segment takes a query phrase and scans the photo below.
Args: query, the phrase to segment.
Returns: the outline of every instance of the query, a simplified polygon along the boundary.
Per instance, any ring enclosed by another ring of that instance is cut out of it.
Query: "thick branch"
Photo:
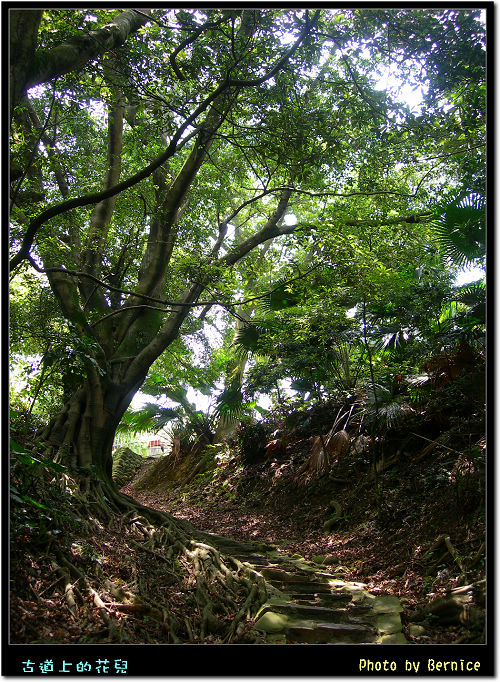
[[[142,9],[140,13],[133,9],[129,9],[120,14],[114,21],[100,29],[86,33],[80,33],[70,40],[63,43],[49,51],[41,50],[36,52],[24,85],[25,90],[76,69],[107,52],[122,45],[130,35],[134,33],[148,22],[151,10]]]
[[[82,255],[81,262],[82,269],[96,275],[98,266],[102,258],[102,250],[106,242],[110,224],[118,195],[115,195],[98,203],[94,208],[91,217],[86,249]],[[118,88],[113,88],[116,101],[110,109],[108,120],[108,135],[107,146],[106,173],[103,185],[105,189],[115,186],[120,178],[121,170],[121,160],[123,141],[124,100]],[[103,311],[110,308],[100,290],[89,290],[87,281],[81,281],[80,288],[83,295],[88,301],[90,305],[95,305],[99,310]]]
[[[34,269],[42,273],[60,272],[73,277],[83,277],[88,278],[100,286],[114,292],[120,293],[143,300],[167,306],[182,306],[188,308],[218,305],[220,302],[216,300],[203,301],[195,303],[191,302],[173,301],[143,294],[126,289],[122,289],[114,286],[86,272],[59,268],[41,268],[30,257],[29,260]],[[346,221],[342,225],[363,227],[370,226],[393,225],[405,223],[412,224],[418,224],[427,222],[433,214],[414,214],[392,218],[386,218],[378,221],[368,220]],[[300,223],[290,226],[282,227],[278,229],[276,235],[292,234],[299,227],[307,227],[314,229],[314,225],[309,223],[305,225]],[[235,301],[224,305],[236,306],[245,304],[248,301]],[[265,236],[260,243],[273,237]],[[263,234],[261,230],[257,235]],[[248,240],[242,244],[248,244]],[[250,239],[254,240],[255,236]]]
[[[285,189],[282,193],[280,200],[277,207],[262,229],[232,249],[219,261],[221,265],[233,265],[240,260],[247,254],[259,245],[268,240],[280,235],[288,234],[294,231],[297,226],[285,226],[279,227],[278,224],[285,212],[290,197],[292,193],[292,189]]]
[[[187,288],[164,325],[159,332],[151,341],[134,359],[128,369],[126,381],[132,383],[144,376],[152,363],[178,335],[181,326],[188,314],[190,309],[185,303],[194,303],[207,285],[207,281],[198,281]],[[293,226],[278,227],[279,222],[284,215],[292,190],[284,190],[277,207],[261,230],[244,242],[218,261],[221,266],[233,265],[260,244],[280,234],[285,234],[294,230]]]

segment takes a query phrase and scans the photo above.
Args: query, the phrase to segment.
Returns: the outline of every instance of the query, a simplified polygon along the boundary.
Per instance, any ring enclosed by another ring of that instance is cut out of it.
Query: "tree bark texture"
[[[10,108],[11,114],[24,95],[30,67],[33,61],[36,48],[39,25],[43,14],[43,10],[11,9],[9,15],[9,26],[10,52],[9,56],[10,66]]]

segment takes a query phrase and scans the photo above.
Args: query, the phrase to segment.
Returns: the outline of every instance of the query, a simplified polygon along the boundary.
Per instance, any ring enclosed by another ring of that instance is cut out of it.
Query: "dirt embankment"
[[[286,554],[297,554],[322,564],[326,571],[348,580],[363,581],[372,591],[396,595],[403,601],[406,618],[412,617],[426,605],[460,587],[475,584],[471,601],[474,609],[483,609],[484,602],[484,515],[480,480],[475,472],[456,465],[451,475],[449,453],[437,454],[416,439],[397,455],[388,457],[386,469],[374,474],[367,452],[350,451],[342,460],[331,463],[326,471],[299,484],[297,475],[311,455],[311,440],[304,439],[291,443],[278,457],[243,466],[236,451],[225,446],[209,447],[194,457],[182,455],[175,461],[166,457],[159,461],[145,463],[134,480],[123,490],[141,502],[189,521],[202,530],[237,539],[270,543]],[[413,641],[424,643],[482,642],[484,619],[476,618],[474,623],[463,623],[457,618],[432,615],[425,620]]]

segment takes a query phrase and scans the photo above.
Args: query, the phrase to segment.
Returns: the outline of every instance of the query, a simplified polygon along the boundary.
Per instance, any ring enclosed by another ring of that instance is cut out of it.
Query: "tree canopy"
[[[52,406],[44,436],[58,453],[63,442],[77,463],[109,473],[112,436],[132,398],[149,375],[148,383],[181,403],[189,386],[221,394],[218,415],[257,393],[278,390],[285,378],[297,389],[333,390],[340,354],[357,352],[373,368],[376,342],[392,348],[413,347],[413,364],[440,343],[436,335],[444,309],[463,295],[452,290],[453,275],[466,263],[484,263],[485,36],[480,9],[188,9],[170,10],[11,10],[11,192],[12,350],[39,357],[39,372],[54,379],[54,400],[67,404],[58,417]],[[463,298],[454,309],[466,314],[467,304]],[[220,341],[210,344],[210,328]],[[410,89],[419,95],[406,102]]]
[[[293,564],[290,584],[313,576],[303,560],[268,554],[275,567],[261,565],[251,508],[260,502],[274,513],[283,500],[302,517],[292,530],[310,529],[326,553],[339,541],[338,562],[359,557],[364,570],[321,562],[312,570],[324,582],[326,570],[349,580],[373,576],[390,554],[392,565],[375,583],[409,594],[459,589],[445,604],[415,615],[470,626],[459,641],[484,642],[484,420],[486,185],[486,14],[480,6],[273,8],[34,8],[17,5],[3,10],[10,37],[9,171],[11,524],[13,629],[15,643],[251,643],[268,641],[251,622],[269,597],[263,570],[273,584]],[[170,446],[140,480],[167,480],[194,485],[163,500],[127,494],[123,481],[144,462],[114,436],[142,432],[157,434],[166,427]],[[385,605],[400,600],[366,593],[373,609],[371,627],[360,625],[353,599],[354,620],[319,629],[319,635],[381,643],[405,641],[399,611],[386,620]],[[251,510],[246,546],[186,524],[183,509],[192,497],[197,510],[208,499],[221,524],[228,509],[238,527],[242,508]],[[355,556],[343,537],[319,537],[340,527],[362,540]],[[456,535],[432,535],[457,510]],[[314,591],[314,604],[290,603],[294,612],[321,615]],[[129,407],[139,391],[151,402],[139,410]],[[400,556],[403,546],[413,562],[408,577]],[[285,641],[299,642],[292,626]],[[291,515],[280,528],[289,536]],[[444,579],[443,558],[453,566]],[[466,601],[474,588],[476,610]]]

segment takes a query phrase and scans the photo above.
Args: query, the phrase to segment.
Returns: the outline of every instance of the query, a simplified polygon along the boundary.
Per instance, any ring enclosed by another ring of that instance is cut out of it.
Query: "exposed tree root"
[[[260,576],[240,562],[224,555],[217,546],[236,549],[235,543],[196,531],[186,522],[180,522],[167,514],[147,508],[96,479],[88,478],[77,489],[74,479],[66,475],[47,483],[44,498],[45,503],[53,492],[60,496],[61,490],[71,497],[71,504],[65,507],[61,526],[37,552],[31,543],[24,547],[20,562],[30,553],[32,565],[42,565],[42,554],[50,557],[50,568],[58,577],[42,592],[32,586],[38,601],[47,608],[57,599],[66,603],[70,617],[81,625],[88,622],[88,638],[76,640],[87,642],[184,643],[254,641],[249,631],[252,617],[266,598],[265,584]],[[30,628],[17,627],[13,642],[38,641]],[[96,615],[103,625],[97,627]],[[61,622],[59,631],[65,630]],[[71,638],[63,641],[76,642]]]

